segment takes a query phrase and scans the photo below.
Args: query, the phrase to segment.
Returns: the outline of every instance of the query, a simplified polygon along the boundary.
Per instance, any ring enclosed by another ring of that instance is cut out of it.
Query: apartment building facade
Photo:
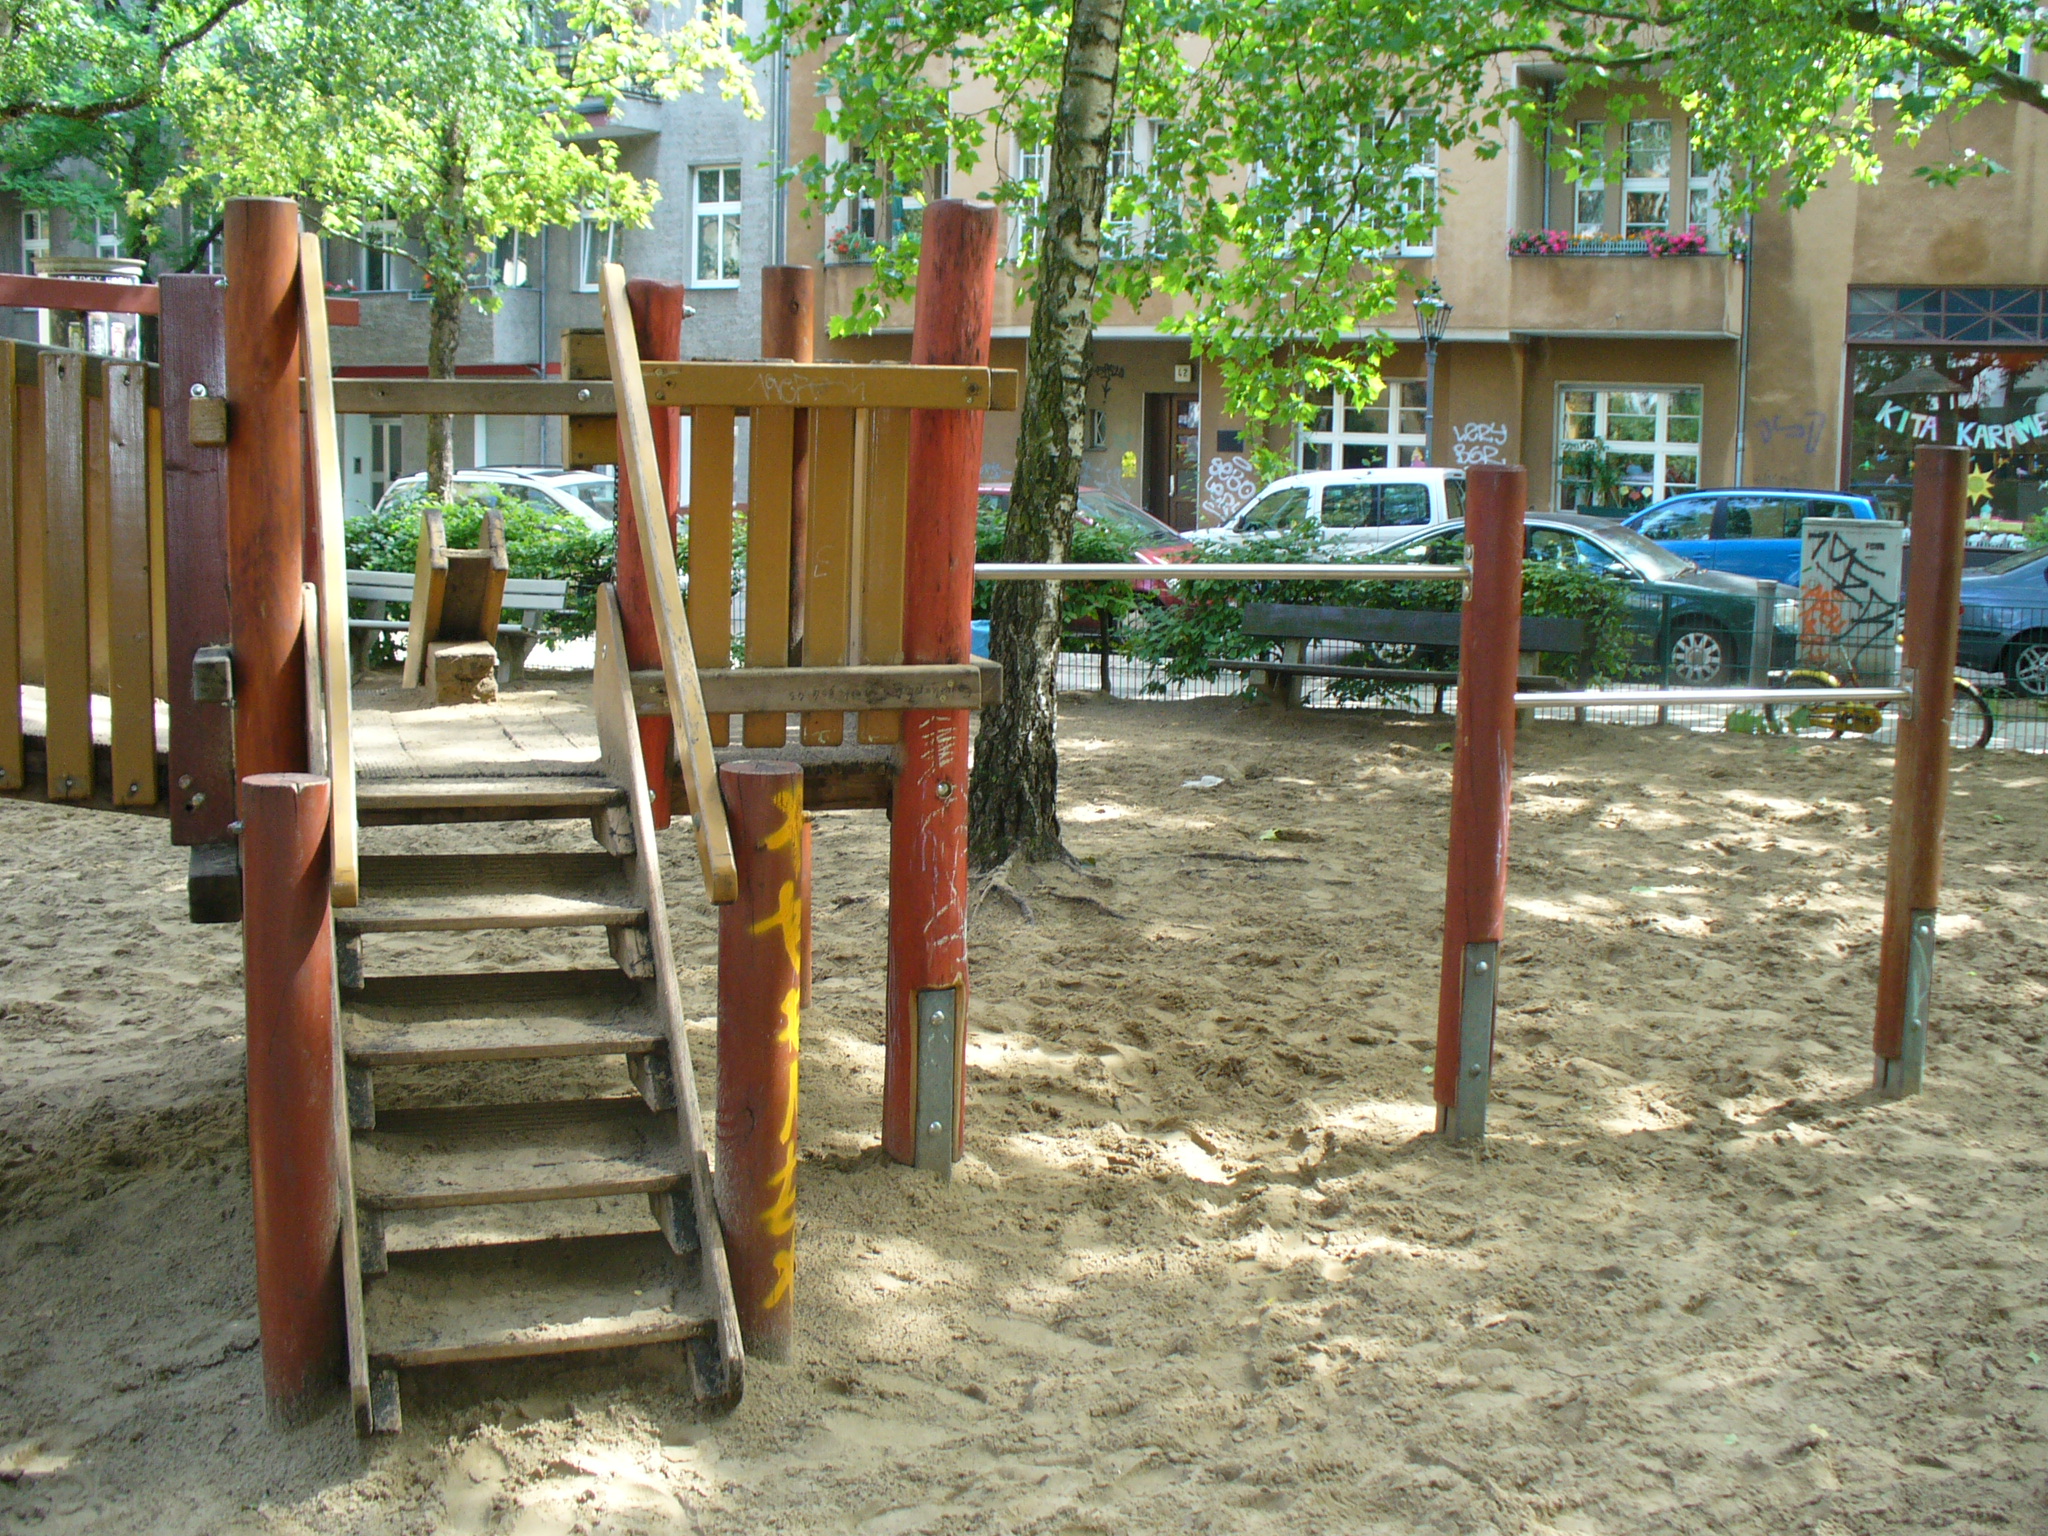
[[[1297,468],[1518,462],[1528,466],[1533,507],[1637,506],[1692,487],[1771,486],[1860,491],[1902,509],[1915,442],[1961,442],[1977,456],[1977,511],[2024,517],[2040,514],[2048,450],[2048,116],[1993,102],[1970,117],[1968,140],[2006,172],[1941,188],[1912,173],[1953,151],[1945,135],[1890,153],[1878,184],[1856,185],[1844,171],[1796,211],[1773,206],[1738,224],[1721,216],[1717,178],[1692,154],[1686,113],[1654,95],[1617,117],[1598,93],[1576,99],[1563,130],[1603,152],[1606,175],[1569,181],[1552,143],[1517,135],[1491,160],[1460,148],[1416,172],[1436,187],[1443,217],[1432,244],[1403,254],[1401,265],[1417,290],[1434,280],[1454,307],[1438,359],[1434,443],[1426,439],[1426,361],[1406,302],[1380,324],[1398,344],[1383,366],[1385,392],[1374,401],[1320,400],[1306,429],[1273,429],[1265,442]],[[1228,413],[1219,372],[1160,327],[1172,304],[1159,298],[1136,310],[1120,303],[1098,330],[1084,475],[1182,528],[1227,518],[1258,488],[1241,421]],[[791,203],[790,258],[820,265],[820,356],[907,357],[908,313],[867,339],[831,341],[822,330],[868,274],[863,258],[880,211],[842,208],[809,220]],[[995,353],[999,365],[1021,367],[1029,320],[1013,244],[998,280]],[[792,84],[792,155],[844,153],[815,133],[816,87],[802,72]],[[1014,467],[1014,419],[991,418],[984,478],[1006,480]],[[1023,179],[1037,171],[1028,146],[1000,146]],[[971,196],[985,185],[956,175],[951,192]],[[1621,484],[1599,476],[1603,457]]]
[[[471,376],[540,377],[559,374],[562,331],[601,325],[596,272],[608,258],[623,261],[634,276],[687,284],[692,315],[684,322],[684,354],[714,358],[758,356],[760,330],[760,269],[782,259],[783,223],[777,185],[786,150],[785,67],[772,58],[755,66],[753,82],[764,112],[755,118],[714,90],[669,101],[627,96],[607,111],[591,103],[578,139],[616,144],[620,167],[654,184],[661,192],[648,228],[615,228],[590,220],[505,239],[471,277],[475,302],[465,307],[456,371]],[[335,237],[325,243],[329,288],[361,298],[361,325],[333,332],[336,372],[356,376],[425,375],[429,301],[412,263],[376,247],[404,245],[402,229],[379,227],[372,245]],[[353,516],[369,510],[393,480],[425,468],[425,417],[343,418],[343,464],[347,512]],[[0,200],[0,269],[33,273],[39,258],[68,262],[120,254],[118,226]],[[543,466],[562,463],[561,422],[554,418],[472,417],[457,420],[457,468],[491,465]],[[765,0],[726,0],[726,10],[756,31],[765,23]],[[696,13],[692,1],[656,8],[647,23],[656,28]],[[14,311],[11,333],[35,340],[35,315]],[[206,269],[218,270],[217,247]]]

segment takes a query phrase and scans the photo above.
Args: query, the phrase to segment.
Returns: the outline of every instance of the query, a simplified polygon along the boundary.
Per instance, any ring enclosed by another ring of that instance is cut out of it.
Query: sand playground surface
[[[887,824],[872,812],[818,818],[815,1000],[804,1021],[797,1356],[786,1366],[750,1361],[745,1402],[726,1420],[699,1419],[675,1361],[656,1355],[408,1379],[402,1435],[360,1444],[342,1406],[291,1432],[266,1422],[257,1349],[243,1105],[239,932],[184,921],[184,859],[157,821],[0,804],[0,1530],[141,1532],[1304,1533],[2033,1532],[2048,1530],[2048,764],[2012,753],[1969,757],[1956,773],[1926,1094],[1897,1104],[1871,1097],[1869,1040],[1891,764],[1887,749],[1542,722],[1521,738],[1491,1140],[1480,1156],[1427,1135],[1446,832],[1449,724],[1351,713],[1295,718],[1220,699],[1179,705],[1070,703],[1061,715],[1066,830],[1091,871],[1020,870],[975,913],[968,1159],[945,1185],[878,1154]],[[715,932],[678,831],[664,849],[700,1093],[710,1095]],[[588,845],[576,826],[486,828],[494,846]],[[366,832],[368,849],[437,847],[441,830]]]

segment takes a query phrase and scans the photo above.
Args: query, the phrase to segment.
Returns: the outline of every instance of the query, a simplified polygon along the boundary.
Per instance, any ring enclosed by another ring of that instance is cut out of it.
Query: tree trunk
[[[431,296],[428,368],[429,378],[452,378],[456,374],[469,254],[466,211],[466,176],[458,123],[451,115],[443,126],[439,206],[429,218],[424,247],[430,263]],[[435,499],[446,499],[455,473],[454,416],[429,416],[427,424],[427,491]]]
[[[1016,471],[1002,556],[1008,561],[1057,562],[1066,558],[1073,527],[1082,460],[1095,295],[1126,0],[1075,0],[1050,156],[1050,181],[1039,257]],[[990,869],[1020,851],[1030,861],[1063,855],[1057,811],[1055,690],[1061,607],[1058,583],[996,582],[991,607],[991,653],[1004,670],[1003,702],[982,716],[970,789],[970,855],[975,866]]]

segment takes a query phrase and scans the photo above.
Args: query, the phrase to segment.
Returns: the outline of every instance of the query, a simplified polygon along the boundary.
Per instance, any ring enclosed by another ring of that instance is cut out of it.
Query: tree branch
[[[2009,101],[2048,114],[2048,89],[2016,71],[1988,63],[1984,57],[1947,38],[1928,36],[1909,28],[1873,7],[1843,13],[1843,26],[1863,36],[1904,44],[1943,66],[1965,74],[1988,85]]]

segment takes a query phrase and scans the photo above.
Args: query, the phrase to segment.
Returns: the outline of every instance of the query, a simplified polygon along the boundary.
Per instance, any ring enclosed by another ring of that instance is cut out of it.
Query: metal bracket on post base
[[[915,1166],[950,1181],[958,1134],[957,1112],[960,1096],[956,1074],[958,1059],[959,988],[921,989],[917,996],[917,1054]]]
[[[1914,911],[1910,920],[1903,1021],[1898,1058],[1875,1057],[1874,1087],[1882,1097],[1894,1098],[1917,1094],[1922,1090],[1935,953],[1936,912]]]
[[[1455,1142],[1484,1140],[1490,1083],[1497,991],[1498,943],[1481,941],[1464,946],[1460,1016],[1460,1048],[1453,1104],[1439,1107],[1437,1132]]]

